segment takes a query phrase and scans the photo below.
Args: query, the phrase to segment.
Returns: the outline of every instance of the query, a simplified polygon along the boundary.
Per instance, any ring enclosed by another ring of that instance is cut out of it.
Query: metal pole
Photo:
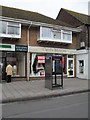
[[[32,24],[33,23],[31,23],[28,28],[27,33],[27,43],[28,47],[27,58],[27,79],[29,82],[30,70],[30,59],[29,46],[29,33],[30,35],[29,31]]]

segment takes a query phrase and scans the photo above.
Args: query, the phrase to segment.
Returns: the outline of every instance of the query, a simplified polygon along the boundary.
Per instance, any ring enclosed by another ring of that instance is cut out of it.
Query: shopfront
[[[14,48],[12,52],[12,50],[8,50],[8,51],[4,49],[2,52],[2,79],[5,80],[6,80],[6,67],[8,62],[12,65],[13,69],[13,73],[12,77],[13,79],[16,78],[22,78],[20,77],[25,78],[26,78],[26,58],[27,46],[18,45],[14,45]],[[24,50],[23,48],[24,46]]]
[[[76,61],[77,65],[77,69],[76,72],[77,70],[76,76],[79,78],[84,79],[88,79],[88,73],[89,75],[88,70],[88,64],[89,66],[88,61],[89,63],[88,58],[88,54],[89,56],[88,50],[78,50],[77,53]]]
[[[54,48],[45,47],[41,47],[31,46],[29,47],[30,55],[30,77],[45,77],[45,56],[47,53],[54,54],[63,55],[63,75],[68,77],[72,77],[76,76],[74,74],[74,69],[75,71],[74,66],[75,68],[74,61],[74,57],[76,53],[76,50],[70,49],[72,50],[68,49]],[[53,62],[53,69],[54,67],[54,60]]]

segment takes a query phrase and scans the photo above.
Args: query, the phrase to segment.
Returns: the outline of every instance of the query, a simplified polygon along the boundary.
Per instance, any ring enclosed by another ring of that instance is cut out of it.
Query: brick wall
[[[13,39],[9,38],[3,38],[2,43],[13,44],[27,44],[27,27],[22,26],[21,29],[21,38],[19,39],[11,38]]]
[[[76,39],[77,37],[76,38],[77,34],[75,33],[73,33],[72,42],[72,44],[66,44],[60,43],[48,42],[44,42],[38,43],[37,40],[37,30],[38,32],[37,28],[31,28],[30,31],[30,43],[29,41],[31,47],[32,46],[36,46],[49,47],[56,47],[70,49],[71,48],[72,49],[76,49]]]

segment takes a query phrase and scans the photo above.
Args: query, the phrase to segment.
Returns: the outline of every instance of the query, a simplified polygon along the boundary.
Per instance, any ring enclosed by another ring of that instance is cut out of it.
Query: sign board
[[[34,53],[45,53],[54,54],[52,53],[57,54],[76,54],[76,49],[68,49],[58,48],[44,47],[30,46],[29,47],[29,52]]]
[[[28,46],[26,45],[15,45],[15,51],[27,52],[28,50]]]
[[[38,56],[38,63],[45,63],[45,56]]]
[[[11,44],[0,44],[0,50],[7,51],[15,51],[15,45]]]

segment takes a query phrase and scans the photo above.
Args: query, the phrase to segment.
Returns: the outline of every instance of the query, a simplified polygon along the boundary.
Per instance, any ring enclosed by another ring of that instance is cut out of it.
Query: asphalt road
[[[21,102],[13,103],[3,104],[2,109],[2,114],[4,118],[88,118],[88,93],[84,93],[80,94],[76,94],[67,96],[51,98],[47,99],[37,100]]]

